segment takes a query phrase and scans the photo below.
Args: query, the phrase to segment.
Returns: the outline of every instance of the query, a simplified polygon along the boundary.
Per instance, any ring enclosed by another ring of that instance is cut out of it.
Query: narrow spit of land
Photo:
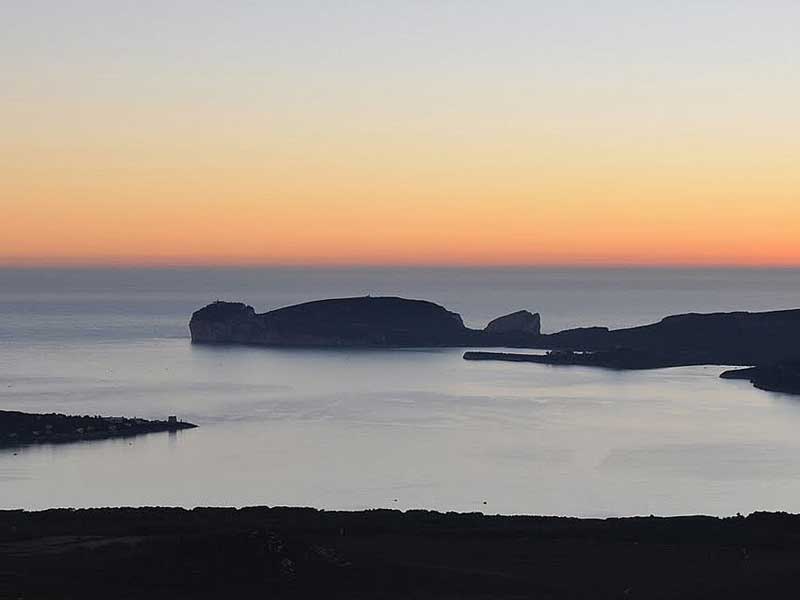
[[[138,418],[92,416],[70,416],[56,413],[40,414],[0,410],[0,448],[39,443],[58,443],[132,436],[142,434],[195,428],[196,425],[181,421],[174,417],[164,420],[149,420]]]
[[[561,366],[583,366],[617,370],[655,369],[706,363],[700,362],[693,363],[685,359],[678,360],[654,353],[638,353],[623,349],[611,351],[581,352],[564,350],[552,351],[541,354],[477,351],[464,352],[463,359],[471,361],[491,361],[522,362]],[[723,379],[749,380],[756,388],[769,391],[800,395],[800,361],[795,360],[747,368],[739,368],[725,371],[719,376]]]
[[[795,598],[800,572],[800,516],[767,512],[724,519],[705,517],[586,519],[379,510],[359,512],[325,512],[312,509],[259,507],[246,509],[208,508],[189,510],[169,508],[54,510],[40,512],[0,511],[0,597],[49,599],[82,598],[196,599],[201,598],[601,598]]]

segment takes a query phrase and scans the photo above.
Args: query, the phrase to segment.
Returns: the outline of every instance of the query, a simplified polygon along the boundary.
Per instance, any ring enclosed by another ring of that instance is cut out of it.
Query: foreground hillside
[[[199,509],[140,508],[128,509],[56,510],[33,513],[0,511],[0,598],[267,598],[300,597],[351,598],[715,598],[794,597],[800,574],[800,516],[765,513],[727,519],[706,517],[609,519],[603,520],[539,517],[509,517],[415,511],[324,512],[297,508]]]

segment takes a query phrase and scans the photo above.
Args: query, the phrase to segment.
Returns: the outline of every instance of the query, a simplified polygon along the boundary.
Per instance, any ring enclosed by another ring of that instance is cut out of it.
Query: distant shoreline
[[[466,327],[461,315],[433,302],[394,296],[367,296],[317,300],[284,307],[258,314],[252,306],[240,302],[216,301],[194,312],[189,322],[192,343],[222,345],[236,344],[288,348],[396,348],[411,347],[514,348],[550,351],[544,355],[469,350],[462,357],[467,360],[487,360],[598,367],[617,370],[646,369],[706,365],[758,367],[752,383],[763,389],[793,393],[800,391],[800,309],[757,312],[684,313],[667,316],[654,323],[618,329],[597,326],[569,329],[553,333],[542,333],[540,313],[523,309],[494,318],[482,330]]]
[[[194,424],[178,420],[176,416],[164,420],[150,420],[138,418],[91,416],[72,416],[56,413],[39,414],[14,411],[0,410],[0,448],[10,448],[26,445],[48,443],[61,443],[129,437],[150,433],[167,432],[196,428]]]

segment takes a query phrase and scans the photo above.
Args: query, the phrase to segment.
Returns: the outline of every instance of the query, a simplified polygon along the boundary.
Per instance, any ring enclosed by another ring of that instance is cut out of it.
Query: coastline
[[[105,439],[130,437],[149,433],[170,432],[196,428],[194,424],[179,420],[174,415],[165,420],[150,420],[139,418],[92,416],[85,415],[79,416],[56,413],[39,414],[16,411],[0,410],[0,448],[11,448],[25,445],[49,443],[53,444]]]

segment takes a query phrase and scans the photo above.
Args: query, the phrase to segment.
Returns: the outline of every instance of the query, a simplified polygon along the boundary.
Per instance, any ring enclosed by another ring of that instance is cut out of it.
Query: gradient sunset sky
[[[70,264],[745,264],[800,265],[800,2],[735,0],[662,1],[328,1],[48,1],[4,2],[0,28],[0,263],[8,265]]]

